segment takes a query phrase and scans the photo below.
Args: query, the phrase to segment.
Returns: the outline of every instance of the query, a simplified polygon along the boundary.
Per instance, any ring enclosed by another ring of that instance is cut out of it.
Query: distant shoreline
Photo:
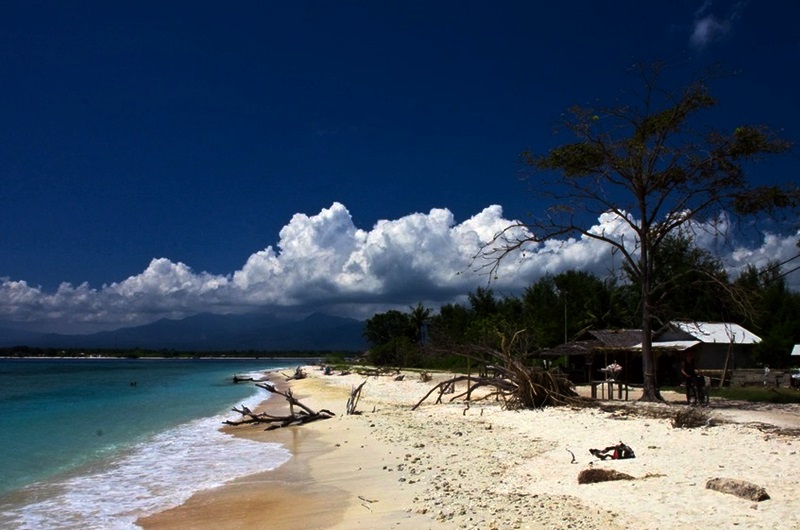
[[[48,360],[54,359],[63,360],[129,360],[133,361],[138,360],[280,360],[284,359],[301,360],[305,361],[310,360],[317,360],[321,358],[317,356],[251,356],[237,357],[227,356],[172,356],[168,357],[162,356],[145,356],[139,357],[117,356],[112,355],[106,356],[93,355],[91,356],[0,356],[0,360],[6,359],[33,360],[37,359]]]

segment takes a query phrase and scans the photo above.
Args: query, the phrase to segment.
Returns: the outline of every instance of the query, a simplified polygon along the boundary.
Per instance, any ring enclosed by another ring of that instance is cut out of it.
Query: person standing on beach
[[[691,393],[693,384],[696,384],[695,379],[697,374],[695,364],[693,352],[689,351],[686,356],[681,366],[681,373],[684,377],[687,400],[690,400]]]

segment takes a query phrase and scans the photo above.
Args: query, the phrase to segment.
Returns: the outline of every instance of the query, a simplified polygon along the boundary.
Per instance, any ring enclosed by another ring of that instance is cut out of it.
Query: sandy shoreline
[[[422,383],[410,373],[403,382],[384,377],[368,379],[359,407],[360,415],[344,416],[349,389],[365,379],[361,375],[327,376],[309,366],[309,378],[291,383],[296,396],[314,409],[329,408],[337,417],[300,427],[267,432],[257,427],[235,427],[236,435],[283,443],[294,455],[290,462],[275,471],[240,479],[221,488],[197,494],[183,505],[139,521],[144,528],[283,528],[287,529],[552,528],[609,529],[639,527],[653,529],[724,527],[759,528],[800,527],[800,516],[793,506],[800,493],[800,479],[796,471],[798,436],[786,429],[800,429],[800,407],[726,407],[713,402],[709,413],[722,424],[694,429],[674,429],[669,421],[635,414],[645,406],[677,411],[682,405],[650,405],[630,403],[631,410],[608,412],[597,409],[552,408],[540,411],[505,411],[495,402],[424,405],[414,412],[409,410],[436,382]],[[766,489],[771,499],[758,503],[704,488],[707,480],[718,477],[746,480]],[[577,473],[591,467],[617,470],[633,476],[635,480],[578,485]],[[600,462],[587,451],[591,448],[602,448],[622,440],[636,451],[637,459]],[[667,394],[666,398],[680,402],[683,396]],[[277,398],[269,406],[283,406]],[[785,430],[769,429],[766,423]]]

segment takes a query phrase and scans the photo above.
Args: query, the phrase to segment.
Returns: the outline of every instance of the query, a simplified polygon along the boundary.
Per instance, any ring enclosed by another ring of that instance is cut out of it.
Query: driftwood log
[[[457,383],[466,382],[466,390],[451,397],[450,401],[461,399],[471,402],[475,391],[484,387],[492,389],[479,399],[487,399],[494,398],[502,400],[506,409],[539,408],[546,406],[575,404],[581,401],[571,382],[560,372],[527,365],[519,357],[512,354],[515,343],[523,330],[516,333],[509,343],[503,335],[500,350],[486,349],[481,351],[481,357],[493,359],[497,364],[486,365],[482,376],[462,375],[439,383],[426,394],[411,410],[416,409],[433,394],[438,391],[436,403],[441,403],[444,394],[452,392]]]
[[[314,411],[292,396],[291,388],[284,392],[277,390],[272,384],[263,383],[255,385],[270,392],[284,397],[289,405],[289,414],[280,416],[264,413],[255,413],[243,405],[239,408],[234,407],[232,410],[244,416],[239,420],[227,420],[223,423],[229,425],[258,424],[267,424],[265,431],[295,425],[300,425],[333,417],[334,413],[326,409]]]
[[[391,376],[395,376],[400,375],[400,370],[396,368],[380,367],[366,367],[355,370],[357,374],[362,376],[369,377]]]
[[[528,408],[539,408],[552,405],[567,405],[581,400],[569,381],[559,373],[536,367],[527,367],[518,362],[514,362],[507,368],[495,366],[491,368],[499,375],[493,377],[462,375],[441,382],[432,388],[411,410],[416,409],[432,395],[437,392],[435,404],[441,404],[444,394],[455,394],[450,398],[450,402],[461,399],[472,402],[475,391],[483,387],[492,389],[479,399],[497,398],[503,400],[505,408],[513,409]],[[456,384],[466,382],[466,389],[460,393],[453,392]]]
[[[634,480],[633,476],[614,470],[598,468],[589,468],[581,471],[578,476],[578,484],[587,484],[610,481],[627,480]]]
[[[706,488],[716,491],[733,495],[753,501],[759,502],[770,499],[770,497],[764,488],[743,480],[724,478],[714,478],[707,481]]]
[[[295,372],[290,376],[285,375],[287,374],[283,374],[286,378],[287,381],[304,379],[308,376],[307,375],[303,369],[301,368],[303,367],[298,366],[295,370]]]
[[[351,392],[346,405],[346,415],[352,415],[359,414],[356,409],[357,409],[357,405],[361,395],[361,391],[367,380],[364,380],[359,386],[351,388]]]
[[[484,397],[490,397],[505,391],[512,391],[513,387],[509,382],[499,379],[476,376],[462,375],[441,382],[432,388],[411,410],[415,410],[433,394],[439,391],[434,404],[441,404],[444,394],[453,394],[456,383],[467,382],[467,390],[450,398],[450,402],[463,398],[470,402],[472,392],[482,387],[494,387],[496,391]]]

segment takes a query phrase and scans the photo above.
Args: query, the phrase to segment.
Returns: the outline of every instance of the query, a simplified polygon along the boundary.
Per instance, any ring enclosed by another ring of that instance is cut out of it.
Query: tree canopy
[[[713,220],[722,212],[757,215],[796,206],[798,202],[798,189],[771,185],[757,185],[746,178],[744,167],[767,156],[785,152],[791,145],[765,126],[742,125],[726,131],[714,128],[701,129],[696,126],[704,112],[717,104],[703,78],[671,91],[663,82],[664,64],[638,67],[643,87],[641,98],[636,104],[607,107],[572,107],[561,126],[576,139],[541,154],[526,152],[521,157],[538,178],[531,187],[551,203],[545,215],[509,226],[485,247],[482,257],[488,259],[495,272],[501,260],[533,243],[569,236],[580,236],[604,242],[623,258],[629,277],[639,286],[641,327],[644,335],[643,352],[644,400],[659,399],[651,341],[654,315],[659,302],[657,281],[661,272],[655,270],[656,253],[670,242],[670,236],[700,220]],[[622,232],[609,233],[593,229],[596,218],[610,213],[624,226]]]
[[[449,367],[465,364],[465,358],[489,361],[490,356],[483,356],[481,352],[502,351],[504,337],[510,354],[533,363],[542,351],[583,336],[587,330],[638,328],[639,297],[632,283],[604,280],[584,271],[568,271],[557,275],[546,275],[530,285],[520,296],[498,296],[489,288],[480,288],[468,294],[466,304],[446,304],[436,312],[419,304],[404,312],[393,310],[377,314],[367,321],[364,331],[370,342],[370,362],[384,366]],[[669,281],[659,282],[658,322],[665,323],[669,320],[730,321],[739,323],[762,337],[763,341],[756,349],[754,360],[775,367],[789,366],[791,345],[800,342],[800,294],[787,289],[779,263],[772,263],[760,269],[749,267],[734,280],[719,271],[717,261],[687,238],[671,236],[655,256],[654,270],[663,271]],[[426,341],[415,341],[417,325],[421,314],[425,314]],[[740,304],[725,304],[733,290],[748,299]],[[709,280],[709,274],[720,275]]]

